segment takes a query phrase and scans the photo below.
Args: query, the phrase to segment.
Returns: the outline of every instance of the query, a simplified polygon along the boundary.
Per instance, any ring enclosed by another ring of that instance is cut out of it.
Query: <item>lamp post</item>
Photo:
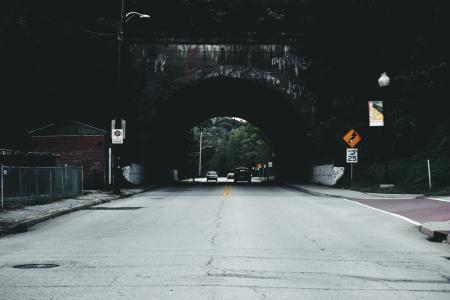
[[[202,165],[202,149],[209,148],[213,147],[211,146],[206,146],[202,147],[203,131],[200,131],[199,149],[199,155],[198,172],[198,176],[201,177]],[[210,135],[212,134],[206,133],[204,134],[206,135]]]
[[[136,12],[132,11],[132,12],[125,13],[125,0],[121,0],[121,4],[120,19],[117,34],[118,45],[117,70],[117,92],[116,115],[116,119],[121,121],[121,114],[120,107],[122,107],[121,103],[122,95],[122,56],[124,40],[124,25],[135,16],[145,19],[149,19],[151,17],[149,15]],[[120,188],[119,167],[120,169],[119,160],[119,150],[118,145],[113,145],[114,155],[114,164],[113,173],[114,179],[113,194],[120,194]]]
[[[124,40],[124,25],[130,20],[134,17],[137,16],[142,19],[149,19],[150,17],[149,15],[136,12],[132,11],[125,14],[125,0],[122,0],[121,11],[119,26],[117,35],[118,43],[118,51],[117,74],[117,80],[118,96],[120,100],[121,94],[121,77],[122,73],[121,70],[122,52]]]
[[[208,148],[212,148],[212,146],[204,146],[200,148],[199,157],[199,177],[201,177],[202,165],[201,159],[202,155],[202,150]]]
[[[388,73],[384,72],[380,76],[378,80],[378,84],[380,88],[382,88],[384,92],[388,86],[390,83],[390,79],[387,74]],[[389,173],[389,154],[387,150],[385,151],[384,172],[384,177],[385,183],[389,183],[390,178]],[[386,138],[389,133],[387,128],[388,122],[387,123],[386,108],[386,102],[385,100],[383,105],[384,125],[384,138]],[[386,145],[386,149],[391,146],[390,145]],[[382,93],[385,97],[387,93]]]

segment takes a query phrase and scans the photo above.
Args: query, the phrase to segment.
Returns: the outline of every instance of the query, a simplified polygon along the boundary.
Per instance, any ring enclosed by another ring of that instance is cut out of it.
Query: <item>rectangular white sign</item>
[[[346,161],[348,163],[358,163],[358,149],[356,148],[347,148]]]
[[[123,144],[123,130],[121,129],[112,129],[111,138],[112,144]]]
[[[383,105],[383,101],[369,101],[369,126],[372,127],[384,126],[384,120]]]

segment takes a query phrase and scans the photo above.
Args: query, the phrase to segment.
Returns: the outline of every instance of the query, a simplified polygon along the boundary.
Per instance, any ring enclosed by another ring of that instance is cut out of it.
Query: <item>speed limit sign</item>
[[[348,163],[358,163],[358,149],[356,148],[347,148],[346,161]]]

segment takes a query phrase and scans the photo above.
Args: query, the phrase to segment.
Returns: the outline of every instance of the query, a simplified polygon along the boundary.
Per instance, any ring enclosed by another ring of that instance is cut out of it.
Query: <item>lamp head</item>
[[[388,86],[390,82],[390,79],[387,75],[385,71],[384,74],[383,72],[378,80],[378,83],[380,87],[384,87]]]

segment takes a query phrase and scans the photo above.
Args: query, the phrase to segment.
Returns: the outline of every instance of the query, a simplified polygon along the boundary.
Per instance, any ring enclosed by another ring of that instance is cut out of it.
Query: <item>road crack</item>
[[[216,254],[217,238],[219,234],[220,229],[222,225],[222,211],[225,203],[224,199],[222,199],[214,220],[214,232],[213,236],[210,238],[210,245],[211,245],[213,249],[213,253],[209,260],[207,261],[206,265],[207,269],[206,276],[211,276],[211,271],[214,267],[212,265],[214,261]]]
[[[222,199],[220,204],[218,212],[217,211],[216,216],[214,222],[215,233],[214,234],[211,238],[210,241],[211,246],[214,248],[216,247],[216,240],[219,234],[219,231],[222,225],[222,218],[221,214],[225,203],[224,199]]]
[[[268,299],[268,296],[264,293],[260,291],[255,287],[251,287],[250,289],[257,294],[261,296],[261,299]]]
[[[206,266],[211,266],[212,262],[213,264],[214,258],[215,257],[211,257],[206,264]]]

